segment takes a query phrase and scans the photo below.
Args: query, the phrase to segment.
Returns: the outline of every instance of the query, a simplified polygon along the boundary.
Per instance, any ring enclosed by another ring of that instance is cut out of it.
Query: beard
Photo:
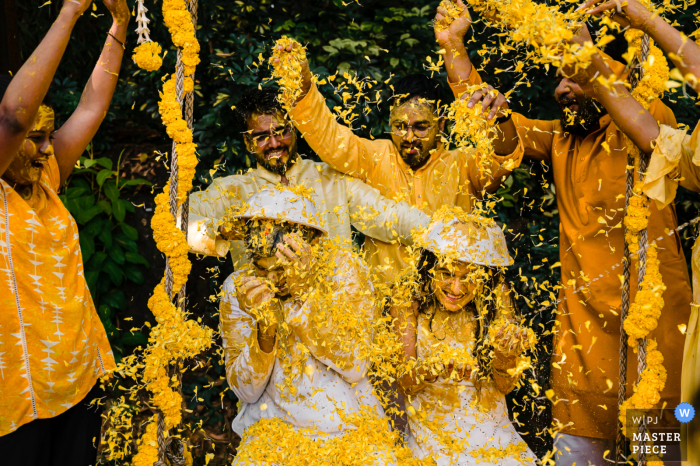
[[[429,149],[424,149],[424,143],[420,141],[416,141],[412,143],[401,143],[400,151],[400,155],[404,162],[412,169],[420,169],[427,161],[431,154],[431,150],[436,147]],[[407,149],[415,148],[416,152],[412,154],[407,153]]]
[[[560,120],[564,131],[577,136],[585,136],[600,128],[600,124],[599,119],[608,113],[605,108],[598,104],[591,98],[587,96],[582,97],[571,99],[562,98],[558,102],[562,110],[562,116]],[[577,111],[570,111],[566,106],[576,103],[579,107]]]
[[[267,154],[279,150],[279,148],[276,148],[265,150],[262,154],[256,153],[255,156],[258,165],[263,167],[269,171],[277,174],[281,176],[285,174],[294,164],[298,160],[299,156],[296,148],[296,144],[294,144],[285,148],[288,153],[288,157],[286,161],[281,163],[278,158],[276,164],[273,165],[267,157]]]

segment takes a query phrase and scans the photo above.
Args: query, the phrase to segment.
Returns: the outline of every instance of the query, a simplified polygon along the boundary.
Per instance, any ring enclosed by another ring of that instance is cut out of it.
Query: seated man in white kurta
[[[235,273],[225,281],[221,309],[222,332],[225,350],[227,378],[232,389],[242,403],[232,427],[242,438],[234,464],[294,464],[327,455],[330,450],[358,461],[358,455],[365,455],[360,464],[379,465],[394,462],[396,433],[390,432],[381,406],[367,377],[376,312],[375,299],[367,268],[351,249],[329,239],[311,199],[288,188],[265,188],[250,199],[245,213],[239,216],[246,221],[246,247],[251,266]]]

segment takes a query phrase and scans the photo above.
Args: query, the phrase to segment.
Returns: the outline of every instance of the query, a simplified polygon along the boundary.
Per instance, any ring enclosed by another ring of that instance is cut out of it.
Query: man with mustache
[[[623,218],[625,209],[627,138],[643,152],[651,154],[653,138],[633,128],[646,125],[646,117],[673,128],[677,125],[673,113],[658,99],[652,102],[648,113],[639,113],[627,88],[619,84],[608,88],[590,85],[596,72],[605,78],[612,75],[611,66],[620,74],[623,66],[598,53],[585,73],[571,78],[561,75],[554,96],[562,111],[562,119],[551,121],[534,120],[517,113],[512,115],[520,140],[525,146],[525,157],[551,164],[560,218],[560,256],[562,280],[556,324],[557,340],[552,358],[551,381],[558,402],[553,407],[553,417],[565,426],[562,437],[557,442],[557,464],[601,464],[606,450],[614,453],[617,425],[617,388],[620,340],[621,270],[624,242]],[[659,402],[675,407],[680,400],[681,362],[684,340],[677,327],[688,322],[692,295],[687,269],[678,234],[667,235],[677,227],[677,217],[672,204],[660,210],[652,203],[648,231],[648,238],[667,237],[659,245],[660,270],[665,284],[663,318],[649,337],[657,340],[669,376]],[[452,84],[466,77],[479,82],[462,39],[468,28],[468,22],[463,29],[452,31],[441,44],[447,51],[446,68]],[[632,394],[631,381],[637,381],[637,355],[628,348],[628,396]],[[631,267],[631,303],[637,291],[637,270]],[[574,40],[579,43],[592,40],[585,27]],[[452,85],[455,96],[463,93],[463,86]],[[436,22],[441,21],[447,12],[439,9]],[[494,143],[496,150],[503,141],[497,139]],[[464,8],[463,17],[469,18],[468,11]]]
[[[258,165],[246,173],[218,178],[204,191],[191,194],[188,230],[188,242],[192,252],[223,257],[230,251],[236,269],[249,262],[240,230],[228,221],[232,212],[252,195],[267,186],[280,184],[292,186],[301,185],[309,189],[331,238],[351,239],[351,226],[382,243],[402,242],[410,245],[412,228],[428,225],[429,217],[405,203],[387,199],[377,190],[359,180],[342,174],[325,164],[301,158],[297,150],[296,131],[286,118],[278,99],[278,90],[270,88],[254,88],[244,94],[236,106],[244,133],[245,146],[255,157]]]
[[[457,205],[470,212],[474,201],[483,199],[486,193],[495,191],[501,183],[520,162],[523,153],[513,122],[507,118],[497,120],[496,129],[498,136],[509,141],[501,146],[490,162],[482,163],[482,155],[474,148],[447,149],[444,136],[446,119],[439,115],[441,87],[437,80],[418,74],[405,76],[392,83],[393,91],[390,117],[391,139],[370,140],[356,136],[351,129],[338,123],[312,79],[308,63],[302,63],[302,93],[290,113],[293,122],[320,158],[337,170],[363,180],[386,196],[398,200],[403,200],[431,215],[443,205]],[[373,268],[381,270],[380,275],[385,282],[393,282],[396,273],[406,266],[407,257],[405,249],[398,244],[381,244],[369,238],[364,242],[368,261]],[[489,119],[500,117],[507,108],[506,99],[489,86],[473,97],[474,104],[479,103]]]

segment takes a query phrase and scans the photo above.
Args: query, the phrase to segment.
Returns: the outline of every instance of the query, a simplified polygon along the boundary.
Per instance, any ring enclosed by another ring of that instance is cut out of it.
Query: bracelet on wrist
[[[110,36],[121,45],[124,50],[126,49],[126,45],[125,47],[126,41],[123,42],[118,39],[110,32],[108,32],[109,37]]]
[[[496,118],[495,123],[498,125],[504,124],[512,118],[512,114],[510,112],[509,114],[501,117]]]

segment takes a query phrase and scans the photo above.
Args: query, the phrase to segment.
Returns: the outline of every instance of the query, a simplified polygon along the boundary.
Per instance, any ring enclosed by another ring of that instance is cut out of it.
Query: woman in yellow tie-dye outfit
[[[99,127],[108,109],[117,82],[130,14],[125,0],[104,0],[114,21],[99,59],[76,110],[58,131],[54,131],[54,111],[43,102],[77,19],[89,6],[92,0],[66,1],[56,21],[39,46],[13,79],[0,76],[0,323],[0,461],[4,466],[84,465],[96,464],[96,443],[100,437],[101,418],[97,408],[86,405],[99,394],[98,378],[114,368],[114,359],[103,327],[97,314],[85,280],[77,225],[59,198],[57,192]]]

